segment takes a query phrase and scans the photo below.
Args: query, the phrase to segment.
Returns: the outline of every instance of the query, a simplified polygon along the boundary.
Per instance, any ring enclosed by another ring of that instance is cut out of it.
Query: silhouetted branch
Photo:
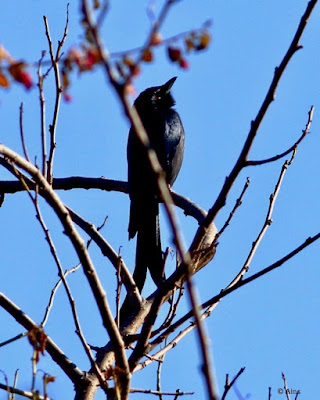
[[[239,197],[236,201],[234,206],[227,219],[225,223],[221,229],[217,234],[215,238],[215,242],[217,242],[219,238],[223,233],[225,230],[229,225],[237,209],[241,206],[244,195],[248,188],[250,184],[250,180],[248,176],[247,179],[242,191]]]
[[[41,70],[41,66],[45,53],[46,52],[43,52],[38,65],[38,86],[39,90],[40,112],[41,134],[42,161],[42,173],[45,177],[46,176],[47,166],[46,164],[47,160],[46,137],[46,125],[45,102],[43,90],[43,83],[46,76],[46,74],[42,76]]]
[[[19,115],[19,124],[21,141],[24,155],[27,160],[30,161],[29,158],[26,145],[24,134],[23,117],[24,104],[22,103],[20,104]]]
[[[79,215],[69,208],[67,207],[71,217],[74,222],[85,231],[101,250],[102,254],[108,258],[116,270],[117,272],[120,266],[120,273],[121,279],[125,286],[130,296],[135,297],[135,302],[141,303],[141,297],[139,292],[136,287],[136,285],[129,270],[121,257],[119,260],[119,256],[106,240],[99,232],[92,223],[86,221]]]
[[[251,123],[251,128],[241,152],[231,172],[227,177],[223,186],[214,204],[210,210],[204,222],[199,228],[191,246],[192,251],[196,251],[200,248],[206,230],[215,218],[222,207],[225,205],[227,197],[233,185],[241,170],[248,165],[248,156],[262,121],[270,105],[275,98],[275,93],[281,78],[289,62],[295,53],[302,47],[299,43],[304,30],[307,24],[309,18],[318,0],[310,0],[304,13],[300,21],[299,25],[292,41],[286,53],[279,66],[275,69],[274,76],[264,100],[256,117]]]
[[[53,175],[53,162],[54,154],[56,146],[56,130],[58,117],[61,98],[62,90],[60,79],[59,62],[61,51],[67,36],[68,31],[69,13],[69,3],[67,6],[67,11],[66,22],[63,35],[62,40],[58,42],[58,46],[55,54],[54,54],[51,37],[49,29],[48,21],[46,16],[43,17],[45,25],[45,29],[48,42],[51,61],[54,71],[55,77],[56,91],[55,108],[54,106],[53,119],[51,125],[49,126],[50,136],[50,143],[49,156],[47,166],[47,179],[49,183],[52,183]]]
[[[243,372],[244,372],[245,368],[246,367],[242,367],[238,372],[234,378],[233,378],[231,382],[229,382],[229,374],[226,375],[226,381],[225,383],[223,395],[222,394],[221,400],[225,400],[226,398],[226,396],[232,386],[234,385],[236,381]]]
[[[182,392],[178,391],[174,392],[165,392],[152,390],[144,389],[131,388],[130,391],[130,393],[136,393],[147,394],[160,395],[167,396],[165,395],[172,396],[177,396],[192,395],[195,393],[193,392]]]
[[[313,105],[311,107],[308,114],[308,120],[305,128],[302,132],[302,134],[298,140],[287,150],[280,154],[263,160],[248,160],[247,162],[247,166],[263,165],[264,164],[276,161],[284,157],[290,153],[298,147],[298,146],[309,132],[310,127],[312,122],[314,110],[314,109]]]
[[[53,360],[54,360],[70,379],[74,383],[75,383],[83,378],[83,373],[62,351],[52,340],[49,336],[47,336],[46,343],[46,350],[50,355]],[[5,310],[21,325],[28,331],[37,328],[37,324],[15,304],[10,300],[2,293],[0,293],[0,306]]]
[[[125,355],[124,344],[109,307],[104,290],[101,284],[90,257],[84,244],[83,240],[75,228],[68,211],[57,195],[37,168],[13,151],[0,144],[0,152],[7,160],[28,172],[39,186],[39,192],[53,209],[62,223],[66,234],[72,242],[73,246],[77,253],[97,304],[102,320],[103,324],[109,335],[111,340],[117,361],[118,366],[124,371],[128,370],[127,360]]]
[[[243,266],[240,271],[237,275],[227,287],[227,288],[233,286],[237,282],[243,278],[244,274],[248,272],[251,262],[257,250],[259,245],[267,230],[272,223],[272,217],[273,211],[277,197],[279,193],[284,176],[288,168],[293,161],[296,153],[296,151],[294,150],[290,160],[285,161],[283,165],[278,179],[273,192],[269,198],[269,207],[262,227],[256,239],[253,241],[251,249]]]
[[[97,178],[74,176],[73,177],[59,178],[53,178],[52,186],[54,190],[92,189],[96,189],[110,191],[115,191],[127,194],[128,190],[127,182],[103,178]],[[171,190],[172,197],[175,205],[182,209],[187,216],[191,216],[197,220],[200,225],[203,221],[208,213],[189,199]],[[10,181],[0,181],[0,192],[11,194],[26,190],[18,180]],[[35,184],[29,180],[28,185],[31,191],[35,189]]]
[[[41,395],[38,392],[35,396],[35,393],[33,392],[23,390],[13,387],[0,383],[0,389],[2,389],[9,393],[16,394],[32,400],[36,398],[38,400],[53,400],[50,397]]]

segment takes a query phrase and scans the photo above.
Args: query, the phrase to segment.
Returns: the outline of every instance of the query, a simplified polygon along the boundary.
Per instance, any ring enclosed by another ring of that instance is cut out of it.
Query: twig
[[[35,392],[31,392],[22,390],[0,383],[0,389],[2,389],[8,392],[9,393],[15,394],[28,398],[32,400],[36,398],[38,400],[53,400],[53,399],[47,396],[43,396],[38,393],[37,393],[35,398]]]
[[[167,396],[165,395],[172,396],[177,396],[192,395],[195,393],[193,392],[181,392],[177,390],[176,392],[161,392],[147,389],[143,389],[131,388],[130,391],[130,393],[136,393],[149,394],[158,395],[162,395]]]
[[[27,161],[30,161],[29,158],[25,141],[24,133],[23,120],[23,114],[24,106],[23,102],[21,102],[19,112],[19,120],[20,134],[23,151],[25,157]]]
[[[286,161],[283,165],[279,176],[273,192],[270,196],[269,201],[269,206],[264,223],[255,241],[253,241],[251,249],[243,266],[240,271],[237,275],[227,287],[227,288],[232,286],[236,283],[243,278],[244,274],[249,271],[250,264],[259,246],[259,245],[267,230],[270,226],[272,222],[272,217],[273,211],[277,197],[279,193],[284,176],[288,168],[293,161],[296,153],[295,149],[292,154],[291,159]]]
[[[157,371],[157,390],[159,393],[159,400],[162,400],[162,396],[161,381],[161,373],[162,367],[164,360],[165,355],[161,356],[158,362]]]
[[[16,388],[18,381],[18,370],[16,370],[15,373],[14,377],[13,388]],[[13,392],[10,397],[10,400],[15,400],[15,395]]]
[[[250,184],[250,179],[251,178],[247,177],[246,182],[240,195],[236,202],[225,223],[218,233],[217,234],[215,238],[215,242],[217,242],[218,238],[222,235],[225,230],[229,225],[237,209],[241,206],[244,195],[248,188]]]
[[[191,246],[192,251],[199,249],[206,230],[217,215],[221,208],[225,205],[227,197],[233,185],[241,170],[248,165],[248,156],[251,148],[256,136],[261,123],[264,118],[269,107],[275,98],[276,90],[283,74],[289,62],[293,56],[302,47],[299,43],[304,30],[307,24],[309,18],[318,0],[310,0],[305,11],[305,12],[301,18],[299,25],[292,41],[286,53],[279,66],[275,69],[274,76],[264,100],[256,117],[251,123],[251,127],[242,150],[231,172],[227,177],[223,186],[215,202],[209,212],[203,224],[199,228]]]
[[[53,301],[56,293],[58,289],[62,282],[62,279],[60,278],[55,285],[51,292],[51,293],[48,304],[46,308],[46,311],[42,321],[40,325],[42,327],[44,327],[48,319],[50,311],[53,305]],[[65,271],[64,272],[64,276],[66,277],[71,273],[75,272],[81,267],[81,263],[80,263],[75,266]],[[106,218],[102,224],[97,229],[98,231],[102,229],[106,222]],[[88,249],[92,241],[91,237],[87,242],[87,246],[86,244],[87,249]]]
[[[137,290],[133,290],[137,287],[136,286],[131,274],[130,273],[128,268],[124,262],[122,258],[120,260],[118,255],[115,251],[102,235],[100,234],[98,229],[95,228],[93,224],[86,221],[79,215],[74,211],[67,207],[68,210],[73,221],[86,232],[95,243],[100,249],[103,255],[107,257],[114,267],[117,272],[118,270],[118,263],[121,262],[121,267],[120,271],[121,279],[128,292],[134,297],[136,297],[136,302],[141,303],[141,297]]]
[[[28,333],[26,332],[22,333],[21,333],[11,338],[0,343],[0,347],[2,347],[13,342],[22,338],[28,335]]]
[[[234,385],[236,381],[243,372],[244,372],[245,368],[246,367],[242,367],[236,375],[229,384],[229,374],[226,375],[226,381],[223,394],[221,398],[221,400],[225,400],[228,392],[229,392],[230,388]]]
[[[83,378],[83,372],[78,368],[75,365],[62,351],[52,340],[49,336],[47,336],[46,343],[46,350],[50,355],[53,360],[54,360],[70,379],[74,383],[75,383]],[[28,331],[38,328],[34,321],[15,304],[2,293],[0,291],[0,306],[4,308],[14,319]]]
[[[284,385],[284,389],[286,396],[287,400],[290,400],[290,397],[289,390],[288,390],[286,378],[284,373],[282,371],[282,377]]]
[[[49,314],[52,308],[55,295],[62,282],[62,279],[60,278],[55,285],[52,290],[50,296],[48,304],[46,308],[45,314],[41,323],[40,324],[41,327],[44,327],[47,322],[48,318],[49,318]],[[77,270],[81,267],[81,264],[80,263],[74,267],[69,269],[64,272],[64,277],[66,277],[71,273],[75,272]]]
[[[314,110],[314,106],[311,106],[311,107],[308,114],[308,120],[305,128],[302,132],[302,134],[298,140],[287,150],[280,154],[270,158],[262,160],[248,160],[247,163],[248,166],[262,165],[268,163],[273,162],[280,159],[284,157],[296,149],[298,146],[309,132],[310,127],[312,122]]]
[[[43,83],[46,76],[41,74],[41,64],[45,55],[45,53],[43,50],[38,66],[38,85],[39,91],[40,111],[41,131],[41,135],[42,157],[42,173],[45,177],[46,175],[46,164],[47,160],[46,139],[46,123],[45,118],[46,114],[45,113],[45,101],[43,91]]]
[[[60,79],[59,63],[60,53],[66,39],[68,31],[69,13],[69,4],[67,4],[67,12],[65,28],[63,33],[62,40],[58,42],[58,45],[55,56],[54,54],[50,32],[47,17],[45,16],[43,17],[45,25],[45,29],[49,47],[49,51],[52,65],[55,73],[56,93],[55,105],[53,115],[53,119],[51,125],[49,126],[50,136],[50,143],[49,156],[47,166],[47,179],[50,184],[52,183],[53,175],[53,162],[54,154],[56,146],[56,130],[58,117],[61,98],[62,90]]]

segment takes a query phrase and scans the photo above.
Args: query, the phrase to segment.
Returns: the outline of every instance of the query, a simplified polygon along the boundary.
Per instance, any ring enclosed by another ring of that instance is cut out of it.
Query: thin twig
[[[15,336],[0,343],[0,347],[2,347],[13,342],[22,338],[28,335],[28,333],[26,332],[22,333],[21,333]]]
[[[68,210],[73,221],[86,232],[95,243],[100,249],[103,255],[106,256],[114,267],[117,272],[118,270],[118,263],[121,262],[121,267],[120,271],[121,279],[126,289],[131,295],[137,299],[134,300],[138,303],[141,303],[141,297],[137,290],[133,290],[137,287],[130,273],[128,268],[124,262],[122,258],[120,258],[116,252],[106,240],[99,232],[99,228],[98,230],[93,224],[86,221],[78,214],[74,211],[67,207]]]
[[[222,228],[220,229],[215,238],[215,242],[217,242],[218,238],[222,235],[225,230],[229,225],[237,209],[241,206],[244,195],[248,188],[250,184],[250,179],[251,178],[247,177],[246,182],[240,195],[238,199],[236,200],[235,204],[226,221]]]
[[[286,395],[287,400],[290,400],[290,397],[289,390],[288,390],[286,378],[284,373],[282,371],[282,377],[284,385],[284,391]]]
[[[161,392],[147,389],[143,389],[131,388],[130,391],[130,393],[152,394],[155,395],[162,395],[167,396],[165,395],[172,396],[177,396],[192,395],[195,393],[193,392],[182,392],[178,391],[174,392]]]
[[[230,383],[229,382],[229,377],[227,373],[226,377],[226,381],[224,390],[223,394],[221,398],[221,400],[225,400],[227,395],[227,394],[231,388],[235,383],[241,374],[244,372],[245,368],[246,367],[242,367],[238,372],[235,377],[234,377]]]
[[[24,106],[23,102],[21,102],[19,112],[19,120],[20,134],[23,151],[25,157],[27,161],[30,161],[29,158],[26,145],[24,134],[23,119],[23,114]]]
[[[52,308],[55,295],[62,282],[62,279],[60,278],[55,285],[51,292],[51,293],[47,307],[46,306],[46,311],[42,321],[40,325],[42,327],[44,327],[48,319],[51,308]],[[80,263],[75,266],[69,269],[64,272],[64,276],[66,277],[70,274],[75,272],[81,267],[81,263]],[[102,229],[106,222],[107,218],[106,217],[102,224],[97,229],[98,232]],[[88,249],[92,241],[91,237],[87,242],[87,246],[86,244],[87,249]]]
[[[308,120],[305,128],[302,132],[302,134],[298,140],[288,149],[282,153],[273,157],[268,158],[263,160],[248,160],[246,165],[250,166],[261,165],[279,160],[279,159],[284,157],[290,153],[298,147],[298,146],[309,132],[310,127],[312,122],[314,110],[314,106],[311,106],[311,107],[308,114]]]
[[[50,296],[48,304],[43,318],[41,323],[40,324],[41,327],[44,327],[48,320],[50,312],[52,308],[55,295],[62,282],[62,278],[60,278],[55,285],[52,290]],[[76,271],[81,267],[81,263],[80,263],[74,267],[69,269],[64,272],[64,277],[66,277],[71,273],[75,272]]]
[[[269,198],[269,205],[265,220],[261,229],[256,239],[253,241],[251,249],[243,266],[240,271],[237,275],[227,287],[227,288],[233,286],[237,282],[242,279],[245,273],[249,271],[250,264],[264,236],[267,230],[272,223],[272,216],[277,197],[279,193],[284,176],[288,168],[293,161],[296,153],[295,149],[292,154],[291,159],[286,161],[283,165],[279,176],[273,192]]]
[[[46,139],[46,124],[45,115],[46,117],[45,108],[45,102],[43,90],[43,83],[46,75],[42,75],[41,72],[41,66],[43,59],[45,55],[45,51],[43,51],[38,66],[38,86],[39,90],[40,112],[41,134],[42,159],[42,173],[45,177],[46,175],[46,164],[47,160]]]
[[[48,21],[46,16],[43,17],[45,26],[46,35],[48,42],[51,61],[54,71],[55,76],[56,92],[56,96],[52,122],[49,127],[50,135],[50,141],[49,156],[47,166],[47,179],[50,184],[52,183],[53,175],[53,164],[54,154],[56,146],[56,130],[60,104],[61,99],[62,89],[60,80],[59,61],[61,51],[67,36],[68,31],[69,13],[69,4],[67,4],[66,22],[63,35],[62,40],[58,42],[58,46],[55,54],[54,54]]]
[[[38,393],[37,393],[35,398],[35,392],[31,392],[22,390],[0,383],[0,389],[2,389],[8,392],[9,393],[16,394],[30,399],[33,400],[36,398],[38,400],[53,400],[53,399],[47,396],[43,396]]]

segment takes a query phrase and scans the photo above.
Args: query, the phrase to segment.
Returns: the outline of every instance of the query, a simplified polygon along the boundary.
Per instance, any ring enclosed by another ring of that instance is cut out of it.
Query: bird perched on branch
[[[129,133],[127,149],[129,194],[131,202],[130,206],[129,239],[133,238],[137,233],[136,262],[133,277],[140,293],[144,285],[148,268],[155,284],[159,286],[164,279],[164,262],[161,247],[159,219],[159,205],[160,199],[156,175],[153,171],[147,156],[147,150],[138,138],[133,126]],[[165,173],[166,181],[170,186],[174,183],[180,170],[183,158],[185,142],[185,133],[180,117],[173,107],[175,103],[170,91],[176,79],[176,76],[163,85],[149,88],[144,91],[139,95],[134,104],[149,138],[151,146],[155,151],[159,161]]]

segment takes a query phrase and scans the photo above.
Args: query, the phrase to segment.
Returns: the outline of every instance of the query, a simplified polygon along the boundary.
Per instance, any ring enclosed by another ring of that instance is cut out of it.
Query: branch
[[[23,390],[17,389],[17,388],[2,384],[1,382],[0,384],[0,389],[2,389],[9,393],[15,394],[28,398],[32,400],[36,398],[38,400],[53,400],[47,396],[40,395],[39,393],[31,392]]]
[[[138,393],[147,394],[162,395],[177,396],[192,395],[195,393],[193,392],[181,392],[178,390],[175,392],[166,392],[151,390],[147,389],[143,389],[131,388],[130,391],[130,393]]]
[[[276,90],[283,74],[289,62],[293,56],[302,47],[299,43],[300,39],[307,24],[309,18],[318,0],[310,0],[306,9],[300,21],[299,25],[292,41],[284,57],[279,66],[275,69],[274,76],[265,98],[255,119],[251,123],[251,128],[239,157],[231,172],[227,178],[214,204],[210,210],[203,224],[199,228],[191,246],[192,251],[198,250],[201,245],[206,230],[215,218],[222,207],[225,205],[227,197],[233,185],[241,170],[249,164],[247,158],[261,123],[270,105],[275,98]]]
[[[295,150],[309,132],[310,127],[312,122],[314,110],[315,109],[312,105],[308,113],[308,120],[305,128],[302,132],[302,134],[298,140],[287,150],[280,154],[270,158],[262,160],[248,160],[247,163],[248,166],[252,166],[261,165],[279,160],[279,159],[284,157],[290,153]]]
[[[120,266],[120,273],[121,279],[125,286],[128,293],[132,294],[136,299],[134,300],[141,304],[141,297],[139,292],[136,287],[136,285],[129,270],[121,257],[119,261],[119,256],[106,240],[99,232],[92,223],[86,221],[79,215],[69,208],[68,209],[71,217],[74,222],[85,231],[101,250],[102,254],[108,258],[116,270],[117,272]]]
[[[114,349],[118,367],[128,372],[128,366],[124,348],[124,344],[114,320],[104,291],[94,267],[83,240],[75,228],[69,213],[66,208],[45,178],[35,166],[25,160],[16,153],[0,143],[0,154],[2,154],[13,163],[28,172],[39,186],[40,193],[54,210],[61,222],[64,228],[66,235],[69,237],[83,267],[84,272],[96,301],[102,320],[103,324],[109,335]]]
[[[291,159],[286,161],[283,165],[278,179],[273,192],[269,198],[269,207],[262,227],[255,241],[253,241],[251,249],[243,266],[240,271],[232,281],[226,288],[233,286],[237,282],[242,279],[245,273],[249,271],[250,264],[266,232],[272,223],[272,216],[277,197],[279,193],[284,176],[288,168],[293,161],[296,153],[294,149]]]
[[[39,61],[38,68],[38,84],[39,92],[40,110],[41,132],[41,136],[42,158],[42,173],[45,177],[46,175],[46,167],[47,167],[46,163],[47,159],[46,138],[46,123],[45,116],[46,118],[45,109],[45,101],[43,91],[43,84],[44,80],[47,75],[42,75],[41,72],[41,65],[45,54],[44,50]]]
[[[218,240],[223,233],[229,225],[237,209],[241,206],[244,195],[248,188],[250,184],[250,180],[249,177],[247,177],[246,182],[241,193],[239,197],[236,201],[234,206],[227,219],[225,223],[221,229],[216,235],[215,239],[215,243],[217,243]]]
[[[55,105],[54,110],[52,123],[49,127],[50,135],[50,144],[49,157],[47,167],[48,167],[47,176],[48,182],[52,184],[53,174],[52,170],[53,166],[53,161],[56,144],[55,138],[56,136],[56,130],[60,104],[61,99],[62,89],[60,81],[59,60],[61,51],[64,43],[66,39],[68,31],[69,13],[69,3],[67,6],[67,11],[66,22],[62,40],[58,42],[58,45],[55,56],[54,54],[51,37],[49,29],[48,21],[46,16],[43,17],[45,25],[45,29],[49,47],[49,51],[53,68],[55,73],[56,93]]]
[[[23,114],[24,106],[23,102],[21,102],[19,112],[19,124],[21,141],[24,155],[28,162],[29,160],[30,162],[29,158],[25,141],[24,133],[23,118]]]
[[[84,378],[83,373],[62,351],[52,340],[49,336],[47,336],[46,343],[46,351],[50,354],[51,358],[55,361],[70,379],[74,384]],[[37,329],[37,326],[33,320],[26,314],[15,304],[10,300],[2,293],[0,291],[0,306],[4,308],[15,320],[27,330]]]
[[[46,225],[42,216],[37,199],[37,191],[34,199],[29,191],[28,193],[34,205],[36,212],[36,216],[42,228],[44,233],[52,255],[56,264],[58,269],[58,273],[65,288],[74,321],[76,332],[80,339],[82,345],[87,355],[91,365],[95,372],[99,380],[101,387],[105,389],[106,387],[105,379],[104,378],[92,355],[90,347],[87,342],[84,336],[81,326],[76,307],[76,304],[71,292],[71,290],[66,279],[66,275],[64,274],[62,266],[55,247],[50,234],[49,230]]]
[[[115,191],[127,194],[128,192],[128,187],[127,183],[128,182],[103,178],[97,178],[74,176],[73,177],[61,178],[53,178],[52,186],[54,190],[92,189],[97,189],[109,191]],[[191,216],[197,220],[200,225],[203,221],[208,213],[189,199],[171,190],[172,197],[175,205],[182,209],[187,216]],[[24,186],[20,182],[15,180],[16,181],[0,181],[0,192],[10,194],[26,190]],[[35,184],[29,180],[28,185],[31,191],[35,189]]]
[[[242,367],[236,375],[229,384],[229,374],[226,375],[226,381],[223,394],[221,398],[221,400],[225,400],[226,398],[226,396],[230,389],[235,383],[236,381],[243,372],[244,372],[245,368],[246,367]]]

